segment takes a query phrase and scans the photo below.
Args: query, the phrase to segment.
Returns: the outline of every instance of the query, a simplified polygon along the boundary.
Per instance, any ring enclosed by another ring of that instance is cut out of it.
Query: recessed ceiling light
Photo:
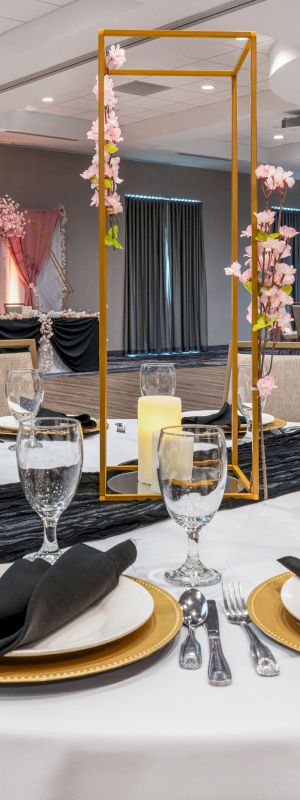
[[[275,134],[273,137],[274,140],[280,140],[284,139],[284,135],[282,134]]]
[[[247,41],[247,37],[236,37],[236,41]]]
[[[46,103],[52,103],[54,99],[53,97],[47,96],[42,98],[42,101]]]
[[[213,91],[215,87],[211,84],[205,84],[201,86],[201,90],[206,91]]]

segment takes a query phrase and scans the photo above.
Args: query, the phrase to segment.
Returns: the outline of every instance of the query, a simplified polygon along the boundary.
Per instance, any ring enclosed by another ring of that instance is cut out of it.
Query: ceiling
[[[93,143],[85,137],[90,123],[96,116],[96,102],[92,89],[97,69],[97,28],[115,26],[129,28],[182,27],[183,3],[179,0],[114,0],[113,7],[103,0],[0,0],[0,143],[65,150],[70,152],[93,153]],[[121,148],[123,156],[147,160],[228,169],[230,165],[230,82],[229,78],[153,77],[138,78],[143,84],[152,82],[159,91],[146,95],[133,94],[130,84],[136,78],[116,77],[116,85],[120,87],[118,107],[124,140]],[[284,42],[282,38],[283,6],[281,0],[233,0],[221,3],[216,0],[184,0],[185,25],[193,29],[256,30],[258,35],[258,67],[257,71],[259,160],[282,163],[300,175],[300,127],[281,128],[282,117],[293,115],[300,105],[300,0],[284,0]],[[200,39],[154,39],[142,43],[136,42],[127,48],[127,68],[232,69],[245,43],[232,39],[216,40]],[[239,76],[239,156],[241,169],[249,169],[250,132],[250,61],[248,58]],[[213,83],[215,89],[206,92],[200,87],[207,82]],[[54,97],[52,104],[41,101],[44,96]],[[274,140],[273,135],[284,134],[284,139]]]

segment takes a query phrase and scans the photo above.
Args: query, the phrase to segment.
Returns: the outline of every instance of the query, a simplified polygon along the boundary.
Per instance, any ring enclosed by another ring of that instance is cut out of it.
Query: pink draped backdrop
[[[25,288],[25,305],[34,305],[34,294],[29,284],[36,285],[37,278],[42,268],[45,258],[48,254],[51,247],[52,238],[60,213],[59,209],[27,209],[27,216],[28,222],[25,235],[23,239],[15,237],[9,240],[8,246],[16,266],[19,278]]]

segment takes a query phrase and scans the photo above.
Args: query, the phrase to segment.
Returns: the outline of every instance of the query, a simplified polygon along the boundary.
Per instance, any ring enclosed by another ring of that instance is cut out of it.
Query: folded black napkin
[[[38,413],[37,417],[51,417],[66,418],[71,417],[79,421],[82,427],[83,431],[87,428],[96,428],[97,424],[96,420],[90,417],[88,413],[84,413],[76,415],[66,415],[65,413],[51,410],[44,407],[41,407]]]
[[[117,586],[121,573],[135,561],[137,551],[134,543],[130,539],[104,552],[83,544],[78,544],[67,550],[52,567],[45,560],[37,559],[33,562],[22,559],[17,560],[5,573],[0,580],[0,656],[23,645],[29,644],[49,634],[71,620],[95,602],[103,598]]]
[[[300,559],[296,557],[290,556],[285,557],[276,560],[280,563],[290,571],[294,573],[296,576],[300,577]]]
[[[215,424],[223,428],[231,428],[231,406],[228,402],[224,402],[224,403],[219,411],[203,416],[188,416],[182,417],[182,424],[188,424],[195,425],[199,424],[206,425]],[[243,417],[238,417],[238,426],[245,421]]]

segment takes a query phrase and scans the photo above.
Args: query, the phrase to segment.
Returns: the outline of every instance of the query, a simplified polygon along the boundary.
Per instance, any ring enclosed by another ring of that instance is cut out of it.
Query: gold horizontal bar
[[[250,53],[251,45],[250,41],[248,40],[247,44],[242,52],[240,57],[233,71],[233,75],[238,75],[239,72],[248,54]]]
[[[106,36],[115,36],[128,37],[132,36],[139,37],[147,37],[158,38],[162,37],[169,38],[209,38],[213,39],[228,38],[251,38],[255,36],[255,32],[243,31],[180,31],[152,29],[148,30],[122,29],[100,29],[99,34]]]
[[[224,498],[228,498],[240,500],[251,500],[255,501],[259,500],[259,496],[258,495],[251,492],[239,492],[235,493],[233,492],[225,492],[224,494]]]
[[[121,69],[119,70],[109,70],[109,76],[116,76],[121,75],[130,76],[134,75],[153,76],[170,76],[205,77],[232,77],[233,72],[228,70],[172,70],[147,69],[143,70],[137,69]]]
[[[121,494],[107,493],[104,495],[100,495],[99,498],[100,501],[112,501],[116,502],[131,501],[160,500],[162,500],[161,495],[157,494]]]
[[[242,471],[237,465],[229,465],[227,470],[231,470],[240,480],[244,486],[247,490],[248,491],[250,491],[250,482],[243,472]]]

